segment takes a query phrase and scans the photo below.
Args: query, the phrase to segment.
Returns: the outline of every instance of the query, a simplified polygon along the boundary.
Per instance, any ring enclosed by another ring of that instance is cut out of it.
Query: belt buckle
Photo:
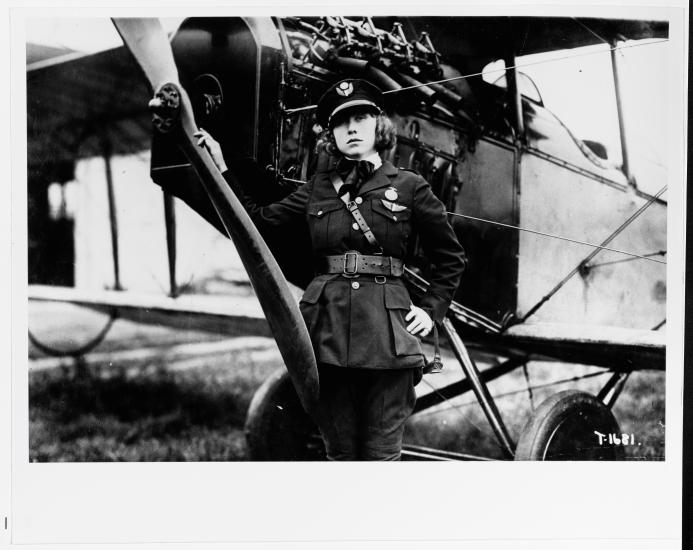
[[[375,283],[380,284],[384,284],[388,281],[387,280],[386,276],[382,275],[376,275],[374,278]]]
[[[354,252],[348,252],[344,254],[343,265],[343,271],[342,275],[346,277],[351,278],[358,277],[358,253]],[[354,256],[353,265],[353,271],[348,269],[349,256]]]

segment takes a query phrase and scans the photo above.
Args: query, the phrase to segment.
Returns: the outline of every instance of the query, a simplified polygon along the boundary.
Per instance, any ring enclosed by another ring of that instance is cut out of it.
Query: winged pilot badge
[[[396,212],[400,212],[406,210],[407,208],[406,206],[397,204],[383,199],[381,199],[382,204],[389,210],[396,213]]]

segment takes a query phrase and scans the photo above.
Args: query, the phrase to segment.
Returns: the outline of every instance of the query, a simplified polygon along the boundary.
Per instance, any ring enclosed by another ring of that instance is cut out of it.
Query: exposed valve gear
[[[396,22],[390,32],[376,27],[371,17],[364,17],[359,20],[328,16],[320,18],[316,24],[312,25],[299,18],[287,18],[285,22],[292,23],[302,30],[310,32],[312,36],[309,51],[316,65],[324,65],[336,57],[348,57],[370,61],[387,61],[389,65],[396,66],[398,70],[419,77],[439,78],[441,74],[440,55],[436,50],[429,35],[424,31],[418,39],[410,40],[405,36],[401,23]]]

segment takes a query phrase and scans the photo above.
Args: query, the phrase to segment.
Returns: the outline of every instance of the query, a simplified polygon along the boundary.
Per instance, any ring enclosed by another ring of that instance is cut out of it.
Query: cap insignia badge
[[[354,91],[352,82],[345,81],[347,82],[341,82],[336,89],[337,94],[346,97],[350,96]]]

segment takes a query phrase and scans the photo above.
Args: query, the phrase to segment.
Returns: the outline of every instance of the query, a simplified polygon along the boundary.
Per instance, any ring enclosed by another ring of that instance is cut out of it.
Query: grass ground
[[[280,366],[277,357],[259,361],[253,358],[257,351],[244,351],[210,358],[205,365],[189,369],[171,370],[169,365],[152,363],[123,367],[111,365],[85,367],[79,366],[31,375],[29,392],[30,408],[30,460],[35,461],[220,461],[241,460],[245,459],[245,442],[243,428],[246,412],[254,391],[271,372]]]
[[[231,461],[246,460],[246,445],[243,430],[245,416],[254,392],[272,371],[282,366],[274,341],[267,339],[250,339],[228,346],[228,350],[199,357],[162,358],[171,347],[189,343],[192,349],[210,342],[225,343],[209,334],[139,326],[117,320],[111,335],[98,349],[117,358],[119,351],[130,350],[134,344],[157,348],[163,353],[121,363],[112,361],[90,364],[68,361],[66,366],[31,370],[29,393],[30,460],[40,462],[67,461]],[[467,394],[415,415],[407,425],[406,441],[437,448],[498,458],[502,455],[481,409],[471,394]],[[595,394],[605,381],[605,376],[560,382],[594,372],[593,368],[551,363],[531,363],[526,378],[521,369],[488,384],[515,441],[535,405],[556,391],[575,387]],[[613,411],[624,433],[634,433],[639,444],[625,447],[628,460],[664,460],[664,373],[633,373]],[[426,376],[418,389],[424,392],[462,378],[453,360],[447,359],[445,374]],[[40,312],[43,340],[51,333],[54,345],[75,345],[59,336],[62,331],[56,329],[65,316],[56,317],[45,309]],[[99,323],[71,313],[71,322],[84,323],[86,332]],[[35,365],[47,360],[34,348],[29,351]],[[526,381],[537,387],[530,401]]]

